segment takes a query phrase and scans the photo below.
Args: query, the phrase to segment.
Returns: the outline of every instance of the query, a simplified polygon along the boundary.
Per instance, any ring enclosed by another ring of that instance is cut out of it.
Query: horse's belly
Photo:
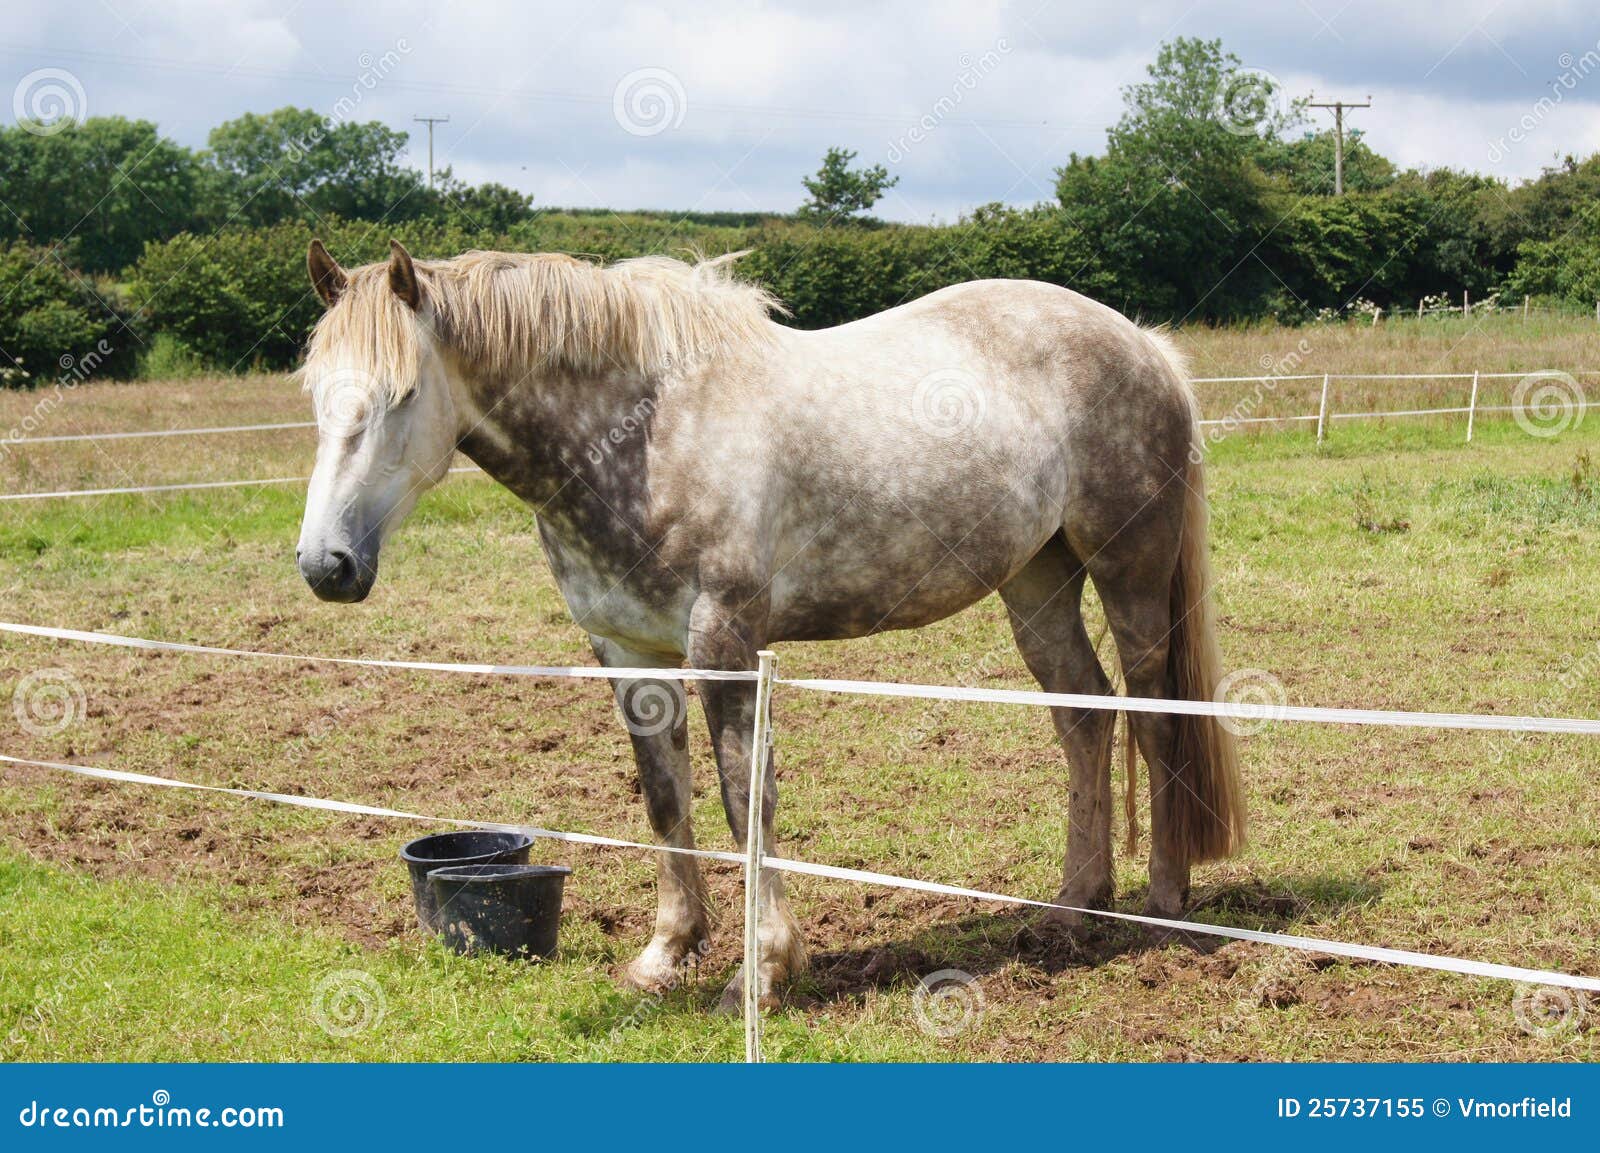
[[[770,622],[773,640],[845,639],[886,631],[919,627],[947,617],[983,599],[1021,569],[1060,527],[1053,513],[1019,517],[1013,507],[969,524],[916,516],[909,510],[883,524],[834,523],[820,530],[784,560],[773,579]]]

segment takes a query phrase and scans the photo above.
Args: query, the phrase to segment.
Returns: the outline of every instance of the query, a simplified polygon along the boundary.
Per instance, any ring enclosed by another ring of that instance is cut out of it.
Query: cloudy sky
[[[1591,0],[1451,0],[1447,4],[1380,0],[1048,2],[897,3],[735,0],[675,4],[419,0],[341,5],[324,0],[61,0],[9,7],[0,38],[0,66],[16,115],[41,100],[66,99],[77,111],[152,119],[179,142],[198,147],[219,120],[289,104],[412,130],[413,163],[425,166],[425,136],[414,115],[449,115],[437,131],[438,162],[471,181],[494,179],[535,194],[537,204],[788,211],[804,197],[799,182],[830,144],[850,147],[902,177],[879,211],[894,220],[947,219],[989,200],[1028,203],[1051,196],[1053,170],[1071,151],[1097,152],[1120,109],[1119,87],[1139,79],[1162,39],[1210,36],[1297,95],[1374,101],[1351,118],[1378,150],[1406,165],[1463,167],[1524,179],[1563,154],[1600,151],[1600,11]]]

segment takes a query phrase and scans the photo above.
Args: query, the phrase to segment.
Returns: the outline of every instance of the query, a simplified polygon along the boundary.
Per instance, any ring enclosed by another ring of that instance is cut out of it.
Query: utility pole
[[[1333,109],[1335,114],[1336,156],[1335,179],[1335,196],[1341,196],[1343,192],[1344,150],[1344,113],[1346,109],[1371,108],[1371,95],[1365,102],[1357,103],[1339,101],[1327,102],[1308,102],[1308,107]]]
[[[426,123],[428,127],[428,185],[431,190],[434,186],[434,126],[438,123],[448,123],[451,118],[447,115],[441,117],[415,116],[413,121]]]

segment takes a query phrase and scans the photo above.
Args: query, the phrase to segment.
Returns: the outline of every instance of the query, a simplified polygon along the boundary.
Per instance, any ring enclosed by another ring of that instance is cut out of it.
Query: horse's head
[[[319,441],[297,553],[298,568],[319,599],[349,603],[366,598],[376,580],[381,543],[412,509],[422,493],[445,477],[457,444],[457,420],[447,372],[431,334],[433,319],[425,279],[403,247],[391,241],[391,261],[345,271],[316,240],[307,255],[311,280],[327,307],[311,338],[302,375],[315,407]]]

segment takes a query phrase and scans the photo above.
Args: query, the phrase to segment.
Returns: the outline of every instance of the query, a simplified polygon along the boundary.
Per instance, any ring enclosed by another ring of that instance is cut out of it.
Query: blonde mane
[[[409,308],[390,289],[385,262],[352,269],[342,296],[323,314],[310,337],[303,376],[308,390],[328,371],[360,374],[385,391],[387,403],[398,403],[417,386],[424,331],[480,373],[501,378],[519,378],[550,367],[580,372],[626,371],[657,375],[687,362],[715,359],[739,346],[771,341],[770,315],[784,311],[779,301],[761,287],[734,279],[731,264],[742,252],[691,264],[663,256],[635,257],[606,268],[564,255],[472,251],[449,260],[414,263],[424,299],[420,313]]]

